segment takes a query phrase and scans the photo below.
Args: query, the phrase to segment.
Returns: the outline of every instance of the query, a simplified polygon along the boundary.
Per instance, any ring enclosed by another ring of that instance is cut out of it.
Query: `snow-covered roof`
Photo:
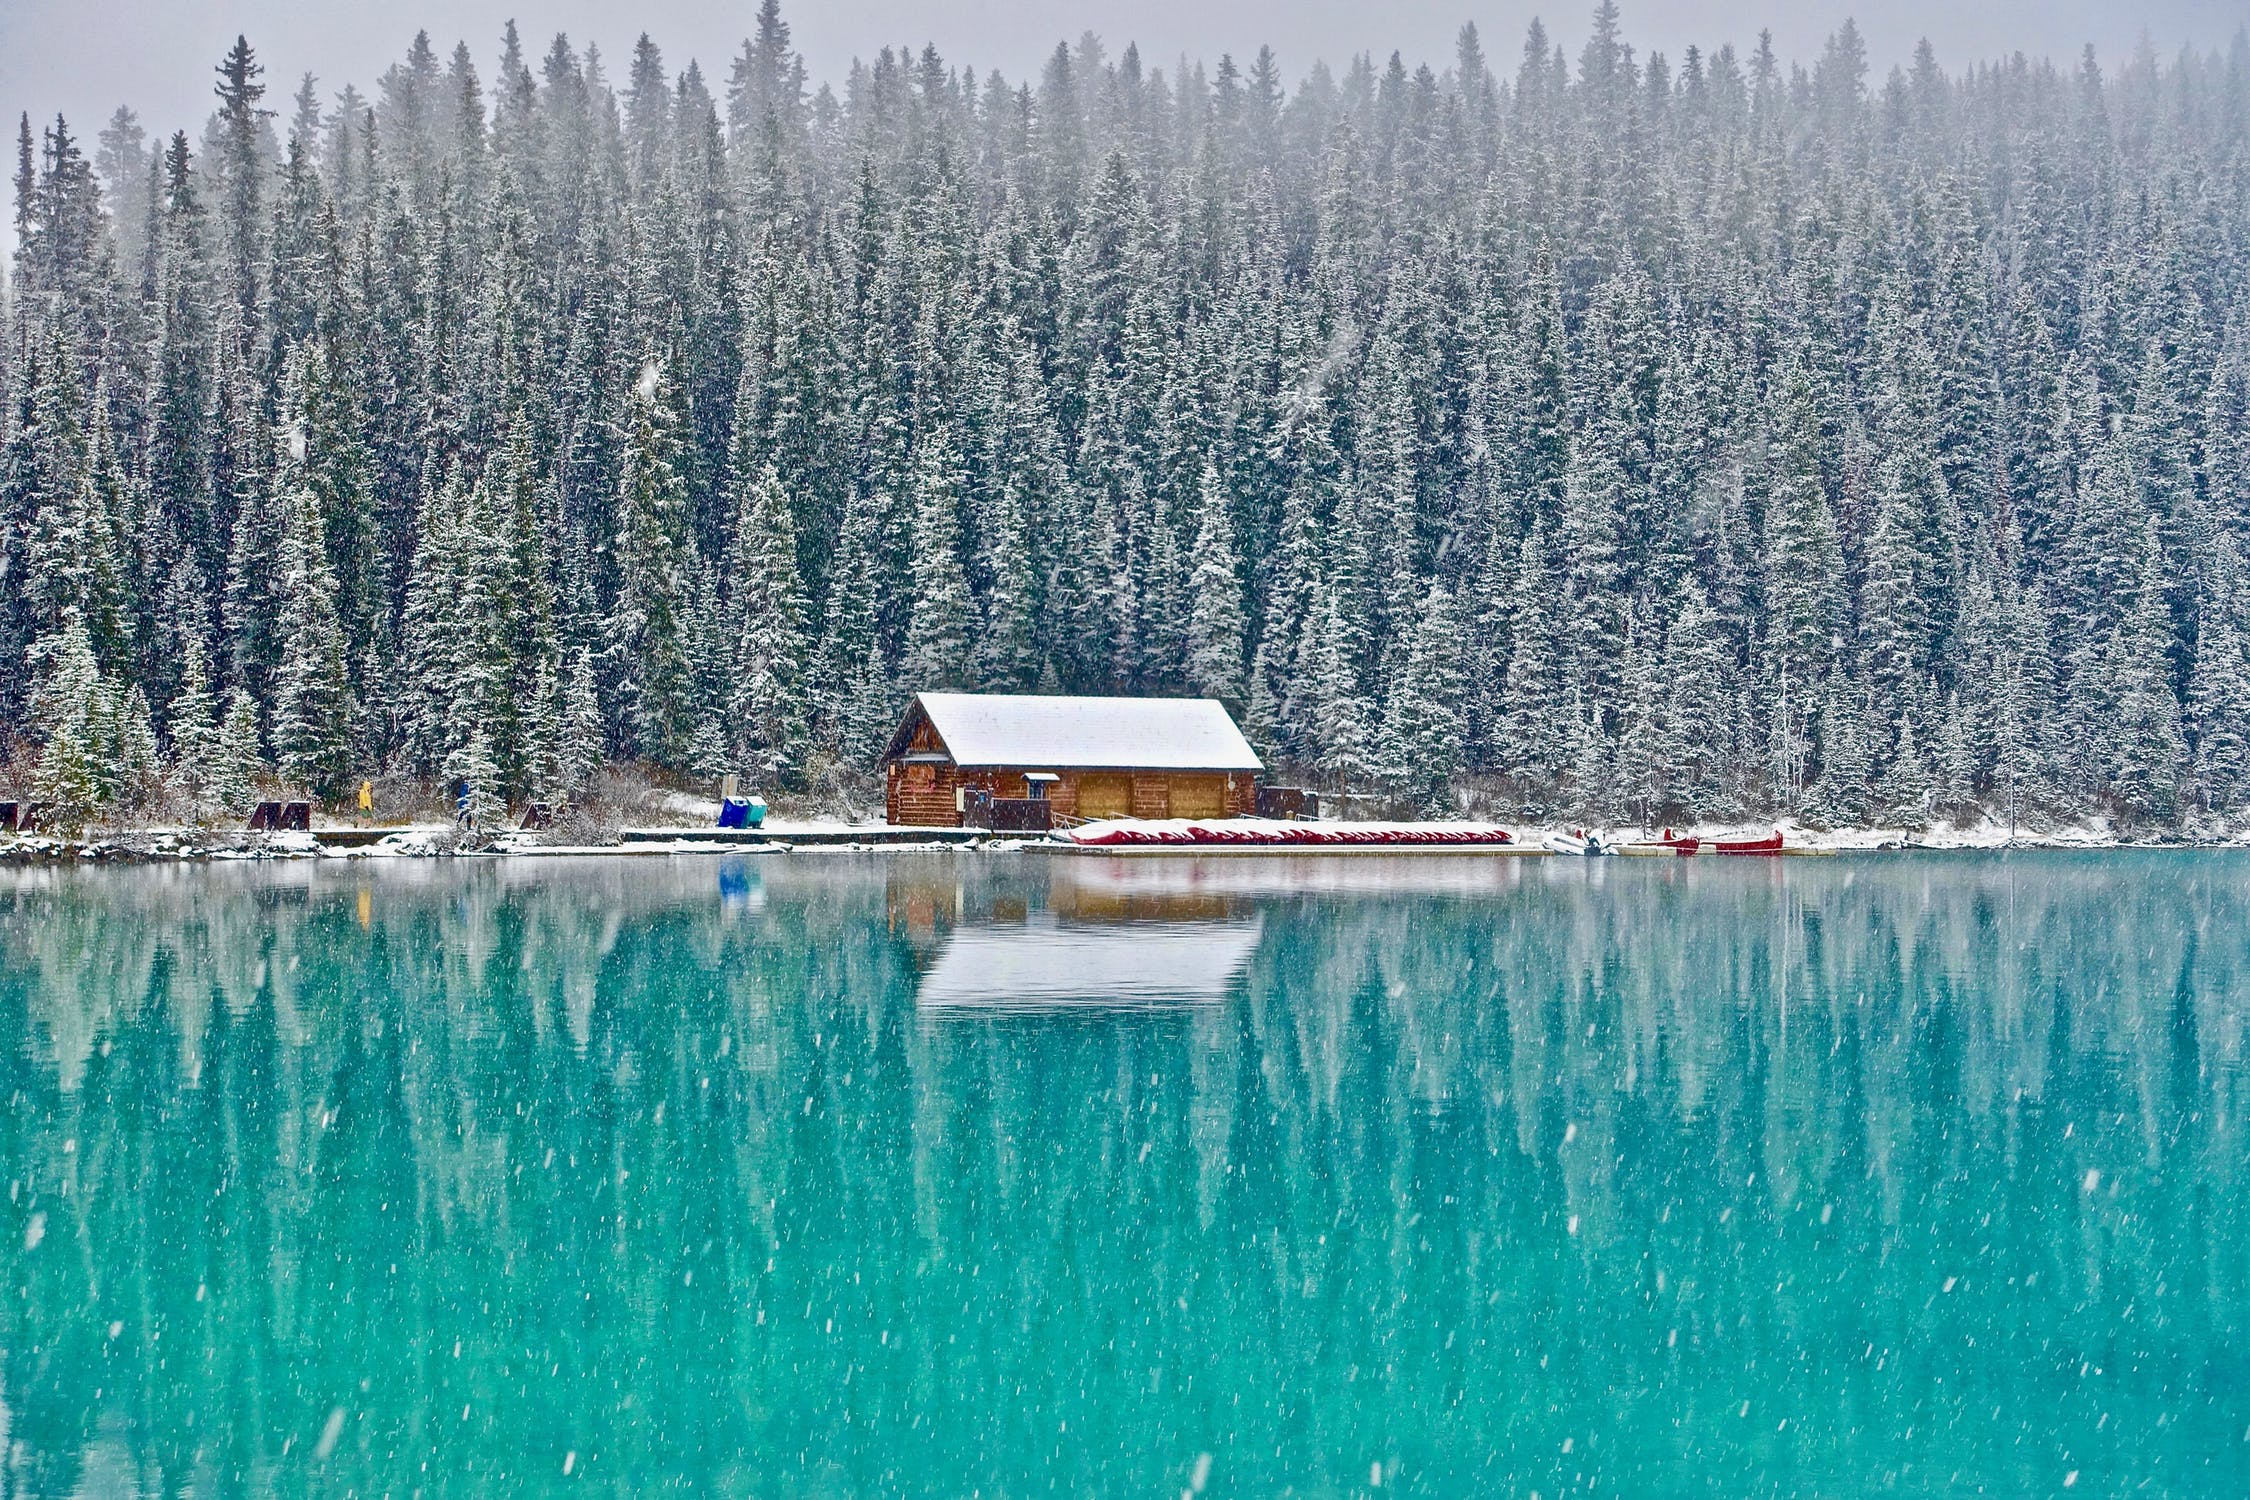
[[[1066,769],[1257,771],[1263,765],[1220,701],[1210,699],[922,693],[917,700],[957,765]],[[900,754],[901,743],[894,741],[891,754]]]
[[[1066,922],[1036,911],[1023,924],[964,926],[954,931],[918,986],[917,1003],[923,1010],[959,1013],[1048,1010],[1078,1007],[1148,1009],[1222,1002],[1249,965],[1260,940],[1261,924],[1255,916],[1208,921]]]

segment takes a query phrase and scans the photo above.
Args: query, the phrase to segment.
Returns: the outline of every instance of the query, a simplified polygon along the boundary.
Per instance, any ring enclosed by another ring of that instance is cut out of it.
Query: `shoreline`
[[[777,820],[756,831],[665,825],[620,829],[614,843],[550,844],[537,834],[511,830],[483,847],[459,848],[452,826],[434,823],[370,828],[345,823],[298,833],[165,827],[92,832],[83,836],[0,835],[0,864],[97,863],[192,863],[326,859],[427,860],[817,853],[1067,853],[1075,856],[1164,857],[1556,857],[1541,842],[1554,829],[1544,825],[1509,826],[1515,842],[1507,845],[1175,846],[1104,848],[979,830],[815,820]],[[2250,835],[2183,832],[2161,837],[2134,836],[2096,825],[2013,831],[1991,823],[1940,830],[1857,828],[1815,830],[1785,820],[1774,824],[1680,825],[1675,832],[1708,840],[1783,833],[1784,855],[2079,850],[2250,848]],[[1617,844],[1654,835],[1653,830],[1597,829]],[[1661,853],[1646,848],[1620,851],[1630,857]],[[1728,859],[1742,857],[1700,853],[1695,858]]]

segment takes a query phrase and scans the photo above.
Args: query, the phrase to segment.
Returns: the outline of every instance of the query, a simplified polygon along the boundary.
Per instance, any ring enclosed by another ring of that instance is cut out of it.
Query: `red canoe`
[[[1071,831],[1064,836],[1080,846],[1112,848],[1157,845],[1200,847],[1209,846],[1286,847],[1325,846],[1408,847],[1441,846],[1489,847],[1513,843],[1511,832],[1496,827],[1471,825],[1425,827],[1379,824],[1363,826],[1259,822],[1253,820],[1201,822],[1183,821],[1139,827],[1110,825]]]
[[[1777,830],[1767,837],[1741,840],[1714,840],[1711,846],[1713,852],[1725,855],[1751,855],[1780,854],[1783,848],[1783,835]]]

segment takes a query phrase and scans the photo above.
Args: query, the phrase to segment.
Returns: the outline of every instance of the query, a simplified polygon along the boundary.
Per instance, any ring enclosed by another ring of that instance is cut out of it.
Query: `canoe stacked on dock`
[[[1660,840],[1617,842],[1586,828],[1551,833],[1527,846],[1519,843],[1511,831],[1497,825],[1468,822],[1338,822],[1237,818],[1215,819],[1119,819],[1091,822],[1054,833],[1049,847],[1116,852],[1463,852],[1553,854],[1572,856],[1641,855],[1770,855],[1821,852],[1807,849],[1786,849],[1780,831],[1758,838],[1708,839],[1674,835],[1668,828]]]
[[[1740,839],[1702,839],[1692,836],[1675,835],[1668,827],[1659,839],[1626,845],[1628,851],[1650,853],[1669,852],[1683,857],[1703,853],[1727,855],[1777,855],[1785,852],[1783,835],[1778,829],[1766,836]]]
[[[1513,845],[1511,831],[1494,825],[1467,823],[1327,823],[1253,819],[1171,820],[1114,820],[1090,823],[1056,836],[1078,847],[1112,849],[1156,847],[1330,849],[1346,848],[1371,849],[1492,848]]]

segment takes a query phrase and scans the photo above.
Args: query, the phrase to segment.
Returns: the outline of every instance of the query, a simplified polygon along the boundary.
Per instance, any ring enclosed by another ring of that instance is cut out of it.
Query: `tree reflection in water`
[[[2244,1234],[2250,867],[2225,854],[2128,853],[1806,861],[1092,861],[941,855],[8,872],[0,878],[0,1029],[8,1049],[0,1373],[8,1493],[700,1487],[759,1493],[1178,1492],[1207,1463],[1211,1491],[1599,1492],[2044,1491],[2250,1493],[2250,1235]]]

